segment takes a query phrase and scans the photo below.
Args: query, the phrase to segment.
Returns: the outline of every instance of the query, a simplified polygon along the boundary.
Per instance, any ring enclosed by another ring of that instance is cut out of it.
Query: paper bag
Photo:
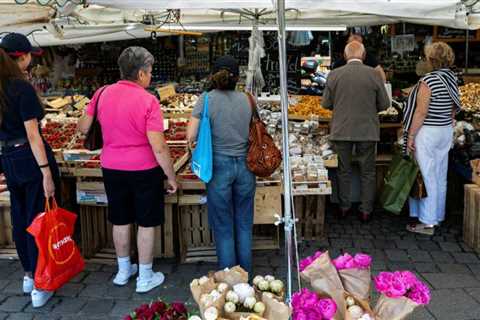
[[[374,318],[374,313],[367,301],[363,301],[354,297],[353,295],[346,294],[344,295],[345,299],[349,296],[353,297],[355,299],[356,303],[356,305],[360,306],[361,308],[373,318]],[[348,307],[346,307],[345,314],[345,320],[356,320],[354,319],[353,319],[348,311]]]
[[[248,273],[243,269],[239,266],[234,266],[236,267],[231,268],[227,271],[223,270],[216,272],[214,275],[216,282],[221,283],[226,283],[231,287],[232,287],[237,284],[242,283],[248,283]]]
[[[366,269],[360,269],[355,268],[351,269],[344,269],[338,271],[344,290],[352,295],[356,298],[366,301],[370,300],[371,274],[370,268]]]
[[[226,300],[226,292],[223,293],[220,298],[215,301],[212,305],[207,306],[203,305],[201,301],[201,297],[203,294],[207,294],[211,292],[216,289],[217,285],[212,277],[207,282],[202,285],[195,285],[191,284],[190,286],[192,295],[200,310],[202,319],[204,319],[204,314],[205,310],[209,307],[216,307],[219,312],[219,316],[223,315],[223,311]]]
[[[397,298],[390,298],[384,295],[381,295],[374,309],[374,312],[378,320],[400,320],[404,319],[414,311],[419,305],[413,301],[405,297]]]
[[[325,252],[310,265],[301,273],[301,278],[309,283],[313,290],[323,297],[331,297],[337,305],[337,312],[334,318],[336,320],[344,320],[345,307],[344,294],[344,289],[337,271],[330,258],[328,252]]]
[[[282,302],[279,302],[273,295],[271,296],[267,293],[263,293],[262,298],[262,302],[266,305],[266,309],[263,317],[269,320],[287,320],[290,318],[292,310],[289,306]]]

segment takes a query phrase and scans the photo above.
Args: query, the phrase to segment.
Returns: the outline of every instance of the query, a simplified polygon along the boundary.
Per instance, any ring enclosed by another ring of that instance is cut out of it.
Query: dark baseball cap
[[[239,74],[239,67],[238,63],[234,57],[226,55],[226,56],[219,57],[215,62],[214,65],[214,73],[215,73],[221,70],[226,70],[233,74],[234,76],[238,76]]]
[[[15,57],[19,57],[25,54],[31,53],[33,55],[40,55],[43,53],[43,49],[33,47],[28,39],[25,35],[17,33],[9,33],[1,39],[0,43],[0,47],[4,49],[9,56]]]

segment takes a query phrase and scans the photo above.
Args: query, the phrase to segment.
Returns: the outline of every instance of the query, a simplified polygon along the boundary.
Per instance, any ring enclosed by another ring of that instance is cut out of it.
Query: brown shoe
[[[366,223],[370,222],[372,219],[372,215],[371,213],[361,212],[359,217],[361,222]]]

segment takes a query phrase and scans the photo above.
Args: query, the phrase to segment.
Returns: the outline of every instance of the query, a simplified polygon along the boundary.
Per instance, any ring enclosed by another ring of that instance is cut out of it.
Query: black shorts
[[[164,223],[164,182],[165,176],[163,170],[159,167],[153,169],[142,171],[121,171],[102,168],[104,181],[108,202],[108,220],[114,225],[124,225],[136,223],[142,227],[155,227]]]

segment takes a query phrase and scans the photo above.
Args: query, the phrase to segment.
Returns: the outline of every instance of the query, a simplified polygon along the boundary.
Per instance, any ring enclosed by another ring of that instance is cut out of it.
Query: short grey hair
[[[120,70],[121,78],[125,80],[131,80],[133,81],[138,80],[138,74],[140,70],[146,71],[149,67],[153,66],[154,60],[153,56],[146,48],[133,46],[125,49],[121,54],[118,59],[118,63]]]
[[[351,59],[355,58],[362,59],[365,53],[365,48],[363,44],[357,41],[352,41],[346,45],[344,53],[346,58],[347,59]]]

